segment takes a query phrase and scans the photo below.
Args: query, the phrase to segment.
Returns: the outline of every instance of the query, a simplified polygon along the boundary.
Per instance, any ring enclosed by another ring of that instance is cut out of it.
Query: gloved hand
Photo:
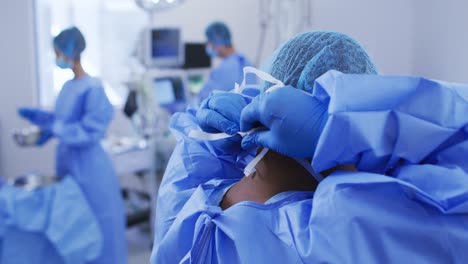
[[[48,130],[41,130],[41,134],[39,138],[38,139],[35,144],[38,146],[41,146],[48,142],[54,135],[53,135],[52,131]]]
[[[29,108],[22,108],[18,109],[18,114],[22,117],[28,120],[32,123],[36,125],[45,131],[51,131],[55,118],[54,114],[49,112],[37,109]]]
[[[300,90],[287,86],[269,93],[262,94],[253,99],[251,103],[243,109],[241,116],[241,131],[247,131],[257,127],[264,127],[245,137],[242,142],[242,147],[247,149],[255,147],[265,147],[288,156],[298,158],[309,158],[313,157],[319,137],[328,118],[327,106],[313,97]]]
[[[222,132],[233,135],[240,131],[239,124],[241,112],[242,110],[247,104],[243,96],[233,93],[216,93],[204,100],[196,114],[197,119],[202,130],[209,133],[218,133]],[[224,153],[235,154],[242,151],[241,145],[242,137],[239,135],[224,139],[213,141],[213,145]]]
[[[240,131],[239,124],[241,112],[242,110],[247,104],[243,96],[233,93],[226,93],[216,93],[204,100],[196,114],[197,119],[201,128],[206,132],[215,133],[223,132],[229,134],[234,134]]]

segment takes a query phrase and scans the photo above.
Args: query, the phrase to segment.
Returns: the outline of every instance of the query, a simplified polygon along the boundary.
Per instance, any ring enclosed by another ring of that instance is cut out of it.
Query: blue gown
[[[243,80],[243,68],[247,66],[252,66],[253,64],[243,55],[238,53],[234,53],[223,60],[221,64],[210,72],[209,78],[202,88],[199,94],[200,101],[208,97],[213,90],[229,91],[235,88],[234,87],[236,82],[240,84]]]
[[[100,256],[93,263],[127,263],[127,246],[125,232],[125,214],[123,200],[121,196],[118,180],[111,161],[101,145],[101,141],[104,137],[113,116],[113,107],[110,103],[99,80],[89,76],[78,79],[73,79],[65,83],[57,98],[55,110],[55,119],[52,129],[53,133],[59,140],[56,156],[56,170],[58,175],[71,175],[80,186],[88,201],[99,223],[103,237],[103,249]]]
[[[73,179],[66,177],[58,183],[31,191],[18,187],[7,185],[0,188],[0,264],[28,264],[32,263],[65,264],[71,263],[84,264],[98,257],[102,248],[102,238],[98,224],[81,190]]]
[[[155,227],[155,240],[151,262],[156,263],[407,263],[465,263],[468,258],[468,158],[468,87],[413,77],[349,75],[331,71],[316,80],[313,95],[329,105],[329,118],[319,141],[312,164],[316,171],[321,171],[339,164],[357,164],[358,172],[338,171],[325,178],[314,192],[287,192],[278,194],[263,204],[248,201],[239,203],[224,211],[220,209],[219,204],[227,190],[243,176],[236,156],[221,156],[209,142],[198,141],[187,136],[191,129],[199,129],[192,113],[179,113],[172,118],[171,127],[178,140],[178,144],[168,165],[159,194]]]

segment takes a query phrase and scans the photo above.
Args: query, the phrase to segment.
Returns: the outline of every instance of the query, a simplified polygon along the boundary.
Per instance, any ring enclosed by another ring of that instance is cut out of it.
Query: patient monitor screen
[[[154,83],[154,94],[156,102],[163,105],[171,104],[176,102],[176,97],[174,89],[173,84],[170,79],[164,79],[160,80],[155,80]]]
[[[158,58],[177,58],[180,54],[179,55],[180,49],[179,51],[180,45],[180,34],[179,30],[175,29],[153,29],[151,33],[151,45],[152,57],[153,59]]]

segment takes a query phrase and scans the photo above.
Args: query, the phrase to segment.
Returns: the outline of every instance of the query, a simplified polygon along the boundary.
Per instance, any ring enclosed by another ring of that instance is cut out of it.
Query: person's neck
[[[257,185],[263,185],[270,197],[269,198],[279,193],[287,191],[314,191],[318,184],[314,177],[301,165],[293,159],[272,151],[269,151],[265,157],[257,164],[255,173],[251,176],[253,181],[257,181]]]
[[[235,53],[235,49],[232,47],[226,47],[222,49],[220,53],[220,57],[225,58],[226,58],[230,56]]]
[[[73,66],[72,70],[74,74],[74,79],[79,79],[85,76],[86,74],[86,73],[83,68],[80,62],[78,60]]]
[[[234,205],[243,201],[252,201],[260,203],[264,203],[277,194],[288,191],[315,191],[318,185],[318,183],[312,175],[294,159],[284,156],[270,150],[261,161],[256,165],[256,172],[248,177],[244,177],[237,183],[228,190],[220,203],[220,207],[224,210]],[[327,176],[337,170],[344,170],[353,171],[357,169],[352,165],[344,165],[335,167],[321,173],[323,176]]]
[[[252,201],[260,203],[264,203],[277,194],[288,191],[314,191],[319,183],[298,163],[293,159],[281,155],[270,150],[261,161],[256,165],[256,172],[248,177],[244,177],[227,192],[220,203],[220,207],[224,210],[234,205],[243,201]]]

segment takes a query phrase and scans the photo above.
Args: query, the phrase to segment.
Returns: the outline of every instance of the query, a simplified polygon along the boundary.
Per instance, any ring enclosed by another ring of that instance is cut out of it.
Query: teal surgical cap
[[[344,34],[336,32],[317,31],[297,35],[288,41],[275,52],[271,66],[269,68],[271,75],[280,80],[284,83],[305,91],[311,92],[315,79],[330,70],[337,70],[344,73],[357,74],[377,74],[378,72],[376,67],[363,47],[350,37]]]
[[[53,44],[55,49],[63,53],[67,57],[72,59],[76,59],[80,57],[80,55],[85,48],[86,44],[84,37],[78,28],[74,27],[71,27],[64,30],[56,36],[53,40]]]
[[[230,46],[232,45],[231,38],[231,34],[229,29],[225,23],[219,22],[215,22],[211,24],[206,28],[205,34],[209,42],[213,43],[214,45],[221,46]]]

